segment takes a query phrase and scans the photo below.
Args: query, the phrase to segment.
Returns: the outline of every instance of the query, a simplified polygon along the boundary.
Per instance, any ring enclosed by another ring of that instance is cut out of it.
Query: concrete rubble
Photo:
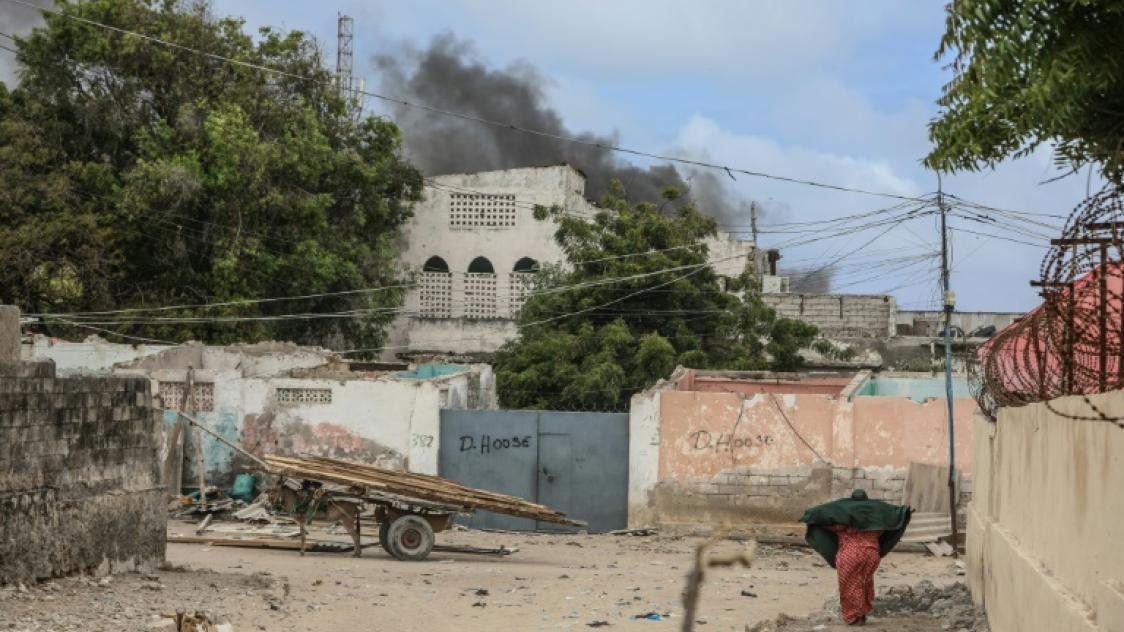
[[[938,620],[940,630],[947,630],[951,632],[990,632],[983,609],[974,605],[967,585],[959,582],[940,587],[928,580],[923,580],[915,585],[896,585],[878,590],[873,612],[869,616],[868,625],[877,625],[879,621],[922,616]],[[827,599],[822,610],[809,616],[797,618],[783,613],[774,619],[760,622],[752,626],[746,626],[746,632],[817,632],[829,630],[841,621],[840,604],[835,596]]]

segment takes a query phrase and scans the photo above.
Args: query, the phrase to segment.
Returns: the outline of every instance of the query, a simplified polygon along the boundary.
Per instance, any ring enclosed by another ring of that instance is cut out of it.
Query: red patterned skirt
[[[882,531],[858,531],[846,526],[834,526],[830,529],[836,532],[839,538],[839,548],[836,557],[836,568],[838,576],[840,599],[843,617],[847,623],[853,623],[863,618],[873,610],[874,590],[874,575],[880,563],[879,541]]]

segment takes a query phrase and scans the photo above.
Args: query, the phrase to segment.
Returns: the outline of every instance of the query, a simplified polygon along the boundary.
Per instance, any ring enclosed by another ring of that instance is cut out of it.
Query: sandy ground
[[[362,559],[339,553],[311,553],[302,558],[294,552],[169,543],[168,563],[181,569],[120,575],[104,580],[77,578],[59,580],[26,589],[0,588],[0,630],[144,630],[160,612],[208,610],[234,625],[235,630],[395,630],[399,631],[586,630],[598,621],[611,630],[678,630],[682,624],[682,593],[698,539],[658,536],[562,535],[456,531],[439,534],[438,543],[486,547],[519,547],[518,553],[502,558],[436,552],[425,562],[398,562],[376,547],[365,550]],[[835,592],[835,573],[808,549],[762,546],[753,567],[709,570],[700,603],[697,630],[739,631],[782,613],[798,617],[819,609]],[[959,580],[952,560],[895,552],[886,558],[876,580],[879,585],[914,584],[925,578],[942,585]],[[872,621],[867,630],[925,632],[941,630],[941,622],[925,618]],[[743,544],[724,541],[714,552],[734,551]],[[170,532],[186,532],[183,523],[172,523]],[[818,630],[851,630],[846,626],[829,625]],[[661,620],[633,618],[655,612]]]

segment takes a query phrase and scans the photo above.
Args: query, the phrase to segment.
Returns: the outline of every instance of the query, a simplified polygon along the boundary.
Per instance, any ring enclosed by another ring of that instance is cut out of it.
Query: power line
[[[910,201],[925,201],[921,198],[893,193],[863,189],[773,174],[710,162],[654,153],[525,127],[514,124],[432,106],[353,87],[346,87],[350,92],[430,113],[573,144],[591,147],[623,154],[719,171],[729,175],[736,174],[837,191]],[[299,74],[221,55],[126,29],[106,24],[54,9],[36,6],[24,0],[3,0],[30,8],[47,12],[69,19],[178,50],[188,52],[219,61],[321,85],[329,86],[330,82]]]
[[[988,233],[980,232],[967,229],[955,226],[949,226],[949,229],[953,231],[965,233],[992,238],[1019,244],[1042,248],[1046,248],[1049,244],[1041,243],[1036,243]]]

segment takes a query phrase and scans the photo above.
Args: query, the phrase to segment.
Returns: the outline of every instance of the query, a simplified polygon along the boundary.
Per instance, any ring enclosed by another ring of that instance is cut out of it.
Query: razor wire
[[[1001,331],[978,349],[968,371],[972,390],[982,412],[994,420],[999,407],[1025,405],[1080,394],[1095,416],[1082,416],[1050,410],[1069,418],[1110,421],[1124,427],[1121,419],[1108,416],[1093,404],[1088,395],[1124,388],[1124,191],[1111,185],[1080,203],[1069,216],[1060,238],[1054,239],[1040,266],[1039,278],[1031,283],[1040,289],[1044,302],[1013,325]]]

